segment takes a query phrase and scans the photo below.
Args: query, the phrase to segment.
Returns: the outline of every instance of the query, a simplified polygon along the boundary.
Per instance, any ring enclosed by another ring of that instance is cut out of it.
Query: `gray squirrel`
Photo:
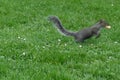
[[[95,24],[90,27],[86,28],[76,32],[72,32],[67,30],[63,27],[61,22],[59,18],[55,16],[50,16],[49,15],[48,20],[52,22],[60,32],[66,36],[73,36],[76,42],[83,42],[87,39],[91,38],[93,36],[97,37],[96,38],[100,37],[100,29],[105,27],[106,28],[110,29],[111,27],[106,21],[102,19],[103,20],[100,20]]]

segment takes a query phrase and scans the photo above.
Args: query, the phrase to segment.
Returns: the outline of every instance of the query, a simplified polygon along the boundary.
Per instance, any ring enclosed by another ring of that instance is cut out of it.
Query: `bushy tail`
[[[57,28],[63,35],[70,36],[74,36],[75,34],[75,32],[71,32],[67,30],[63,27],[61,22],[60,22],[59,18],[58,18],[55,16],[52,16],[48,17],[49,20],[54,23]]]

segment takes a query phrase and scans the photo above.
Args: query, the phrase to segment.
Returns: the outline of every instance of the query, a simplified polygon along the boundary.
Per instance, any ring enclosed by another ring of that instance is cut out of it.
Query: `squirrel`
[[[110,23],[108,23],[104,20],[102,19],[100,20],[95,24],[90,27],[86,28],[76,32],[72,32],[67,30],[63,27],[61,22],[59,18],[56,16],[50,16],[49,15],[48,20],[52,22],[61,33],[66,36],[70,36],[74,37],[75,41],[78,42],[83,42],[87,39],[92,38],[90,37],[95,36],[95,38],[101,37],[100,36],[100,29],[102,28],[106,28],[110,29],[112,27],[108,24]]]

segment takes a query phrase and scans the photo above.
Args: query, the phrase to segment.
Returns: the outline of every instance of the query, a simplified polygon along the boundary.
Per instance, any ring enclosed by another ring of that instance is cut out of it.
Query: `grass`
[[[120,44],[120,36],[119,38],[120,30],[120,19],[119,0],[90,0],[92,1],[86,0],[48,0],[0,0],[0,57],[0,80],[120,80],[120,48],[119,50]],[[88,40],[83,44],[74,42],[73,38],[69,37],[62,36],[52,25],[52,24],[47,21],[47,17],[51,15],[55,15],[59,17],[65,27],[70,30],[76,31],[85,27],[89,26],[93,24],[100,19],[103,18],[109,22],[112,27],[110,30],[103,29],[101,32],[102,34],[98,40],[93,38]]]

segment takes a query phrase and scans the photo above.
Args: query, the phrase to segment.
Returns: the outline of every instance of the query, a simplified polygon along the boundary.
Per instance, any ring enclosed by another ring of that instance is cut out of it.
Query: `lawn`
[[[120,0],[0,0],[0,80],[120,80],[120,36],[119,38],[120,32]],[[65,28],[72,31],[77,31],[86,27],[88,27],[96,23],[99,19],[104,19],[109,22],[112,27],[111,29],[102,29],[100,38],[96,39],[94,37],[90,39],[85,41],[85,43],[76,43],[72,37],[62,36],[53,26],[48,20],[47,17],[51,15],[58,16],[61,20]]]

